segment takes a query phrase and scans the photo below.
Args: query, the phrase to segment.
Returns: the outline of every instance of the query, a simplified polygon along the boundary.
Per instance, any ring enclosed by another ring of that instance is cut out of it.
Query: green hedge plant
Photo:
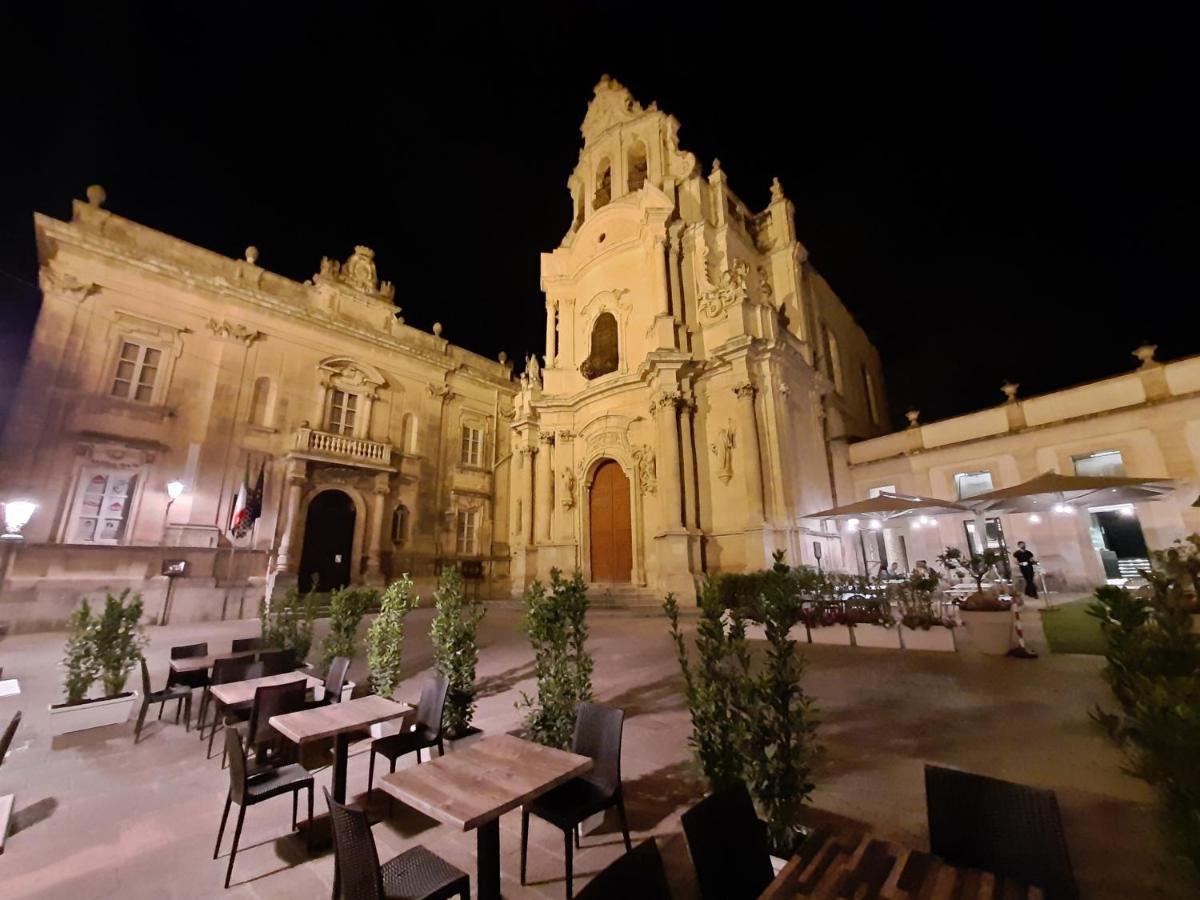
[[[463,579],[458,567],[450,567],[442,570],[435,596],[435,613],[430,629],[436,668],[447,680],[449,688],[444,712],[443,723],[450,738],[458,738],[470,730],[475,707],[475,682],[479,653],[477,637],[478,626],[485,612],[483,604],[476,599],[466,599]]]
[[[376,694],[391,700],[402,679],[401,669],[406,617],[419,603],[419,598],[412,595],[413,583],[406,573],[401,578],[389,585],[383,593],[380,612],[369,627],[367,636],[368,662],[371,690]]]
[[[270,601],[260,601],[259,611],[262,641],[265,647],[279,649],[292,649],[296,651],[297,664],[305,662],[311,649],[313,637],[313,625],[316,613],[316,587],[314,578],[313,589],[301,597],[297,587],[289,588],[283,598]]]
[[[586,618],[589,603],[581,572],[577,568],[571,580],[562,579],[559,569],[551,569],[550,593],[536,579],[525,593],[526,613],[522,624],[533,648],[537,693],[536,700],[523,692],[517,707],[526,710],[525,724],[533,739],[545,745],[565,749],[569,747],[572,741],[578,704],[591,699],[593,662],[585,647],[588,634]]]
[[[68,620],[68,635],[63,658],[65,702],[68,706],[83,702],[90,688],[99,676],[100,671],[92,637],[96,621],[88,601],[84,599],[78,608],[73,611]]]
[[[106,594],[105,605],[99,616],[93,620],[91,636],[96,662],[106,697],[117,696],[123,692],[130,672],[142,657],[142,650],[146,643],[140,624],[144,609],[141,593],[132,593],[128,587],[118,595]]]
[[[330,612],[330,632],[323,641],[321,668],[326,672],[335,657],[342,657],[353,660],[357,651],[357,633],[360,623],[367,612],[379,602],[379,594],[374,589],[343,587],[331,592],[329,600]]]

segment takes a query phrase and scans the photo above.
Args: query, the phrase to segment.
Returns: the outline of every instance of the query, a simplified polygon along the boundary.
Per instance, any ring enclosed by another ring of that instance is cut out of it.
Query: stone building
[[[144,592],[150,616],[160,617],[168,590],[163,561],[186,561],[170,598],[172,620],[254,615],[258,598],[274,584],[377,584],[406,570],[428,580],[439,563],[468,559],[482,562],[485,595],[507,594],[508,428],[515,390],[509,363],[486,359],[448,343],[436,324],[431,335],[404,324],[390,284],[378,278],[372,250],[358,246],[344,263],[325,258],[312,279],[300,284],[259,267],[253,247],[243,260],[227,259],[106,211],[102,190],[93,186],[87,202],[75,202],[71,222],[35,215],[43,303],[2,446],[0,497],[28,495],[40,506],[11,565],[0,618],[22,628],[62,621],[83,593],[128,587]],[[240,495],[252,501],[261,483],[261,515],[247,533],[237,534],[231,515]],[[172,504],[166,486],[180,481],[183,493]]]
[[[570,228],[555,251],[542,255],[542,287],[546,297],[545,365],[533,360],[523,377],[516,407],[510,526],[515,586],[546,575],[550,567],[582,568],[588,581],[691,596],[695,577],[706,571],[754,569],[770,562],[772,550],[784,548],[790,561],[812,561],[814,539],[838,553],[837,536],[810,530],[800,514],[829,504],[833,495],[831,444],[876,434],[887,417],[878,353],[816,270],[795,234],[794,209],[777,180],[770,185],[768,206],[754,213],[733,191],[717,160],[707,174],[677,140],[678,121],[652,105],[644,109],[623,86],[606,77],[597,86],[582,126],[583,146],[568,185],[574,208]]]

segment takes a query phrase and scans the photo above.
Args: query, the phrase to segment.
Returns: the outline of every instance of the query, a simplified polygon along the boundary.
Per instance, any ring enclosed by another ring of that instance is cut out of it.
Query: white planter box
[[[50,733],[55,736],[88,729],[124,723],[128,720],[131,710],[138,698],[137,691],[133,691],[115,697],[89,701],[69,706],[53,706],[49,707],[50,721]]]
[[[1012,633],[1013,627],[1011,611],[976,611],[960,610],[961,617],[971,641],[977,650],[987,655],[1005,655],[1012,645]]]
[[[356,683],[352,681],[347,681],[343,686],[341,693],[340,702],[346,702],[351,699]],[[313,699],[318,702],[324,699],[325,693],[325,689],[323,685],[318,685],[313,688]]]
[[[940,625],[925,629],[911,629],[901,625],[902,640],[904,648],[910,650],[917,650],[951,652],[957,651],[953,629]]]
[[[856,647],[862,647],[900,649],[901,645],[898,626],[888,627],[876,624],[856,624],[852,629]]]
[[[847,625],[835,625],[809,628],[809,633],[811,637],[811,643],[818,644],[850,646],[851,642],[850,630]]]

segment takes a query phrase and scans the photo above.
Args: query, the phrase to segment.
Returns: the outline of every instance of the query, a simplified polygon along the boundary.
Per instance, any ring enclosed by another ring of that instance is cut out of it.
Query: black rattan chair
[[[620,764],[624,711],[584,702],[578,706],[572,748],[573,752],[592,758],[595,762],[592,770],[547,792],[522,809],[521,856],[521,883],[525,885],[529,819],[531,814],[554,825],[563,831],[566,874],[566,898],[573,897],[573,845],[579,845],[578,827],[586,818],[615,806],[618,810],[626,851],[632,849],[622,792]]]
[[[421,750],[437,746],[440,754],[444,754],[443,735],[443,713],[448,691],[448,682],[442,675],[436,675],[423,687],[416,713],[416,721],[409,731],[376,739],[371,745],[369,770],[368,791],[372,788],[376,753],[389,759],[391,773],[395,771],[396,762],[399,757],[413,751],[417,752],[417,762],[421,763]]]
[[[187,711],[184,717],[185,730],[190,730],[191,705],[192,701],[192,688],[186,685],[171,685],[169,679],[166,687],[159,691],[152,691],[149,672],[145,658],[141,657],[140,662],[143,692],[143,697],[135,728],[135,744],[139,741],[147,710],[152,703],[160,704],[159,719],[166,702],[173,700],[177,701],[176,720],[177,725],[181,710]]]
[[[21,720],[22,715],[21,711],[17,711],[13,716],[0,739],[0,765],[3,765],[5,757],[12,743],[15,734]]]
[[[224,717],[223,712],[239,719],[248,719],[252,704],[248,703],[232,708],[225,707],[212,699],[211,687],[261,677],[265,674],[263,664],[246,658],[217,659],[214,665],[209,688],[206,689],[200,716],[201,726],[201,740],[203,738],[204,709],[206,705],[213,705],[213,714],[209,737],[207,755],[211,758],[213,741],[218,725],[223,725]]]
[[[259,661],[263,664],[266,675],[284,674],[293,671],[297,668],[296,652],[294,648],[286,648],[284,649],[264,650],[258,654]]]
[[[324,679],[324,704],[340,703],[341,694],[346,682],[346,677],[350,661],[347,657],[335,657],[331,663]]]
[[[269,724],[272,717],[302,710],[306,707],[307,682],[303,678],[283,684],[257,687],[248,722],[227,721],[225,726],[234,728],[242,741],[247,753],[253,752],[254,762],[259,766],[279,761],[280,748],[295,748],[295,743],[282,740],[282,736]]]
[[[205,688],[208,684],[208,674],[206,670],[178,673],[173,670],[169,670],[167,687],[172,687],[178,685],[184,685],[190,688]],[[170,659],[174,660],[179,659],[204,657],[208,655],[208,646],[206,642],[178,646],[170,648]]]
[[[292,793],[292,829],[296,831],[298,794],[303,788],[308,790],[308,821],[310,838],[313,815],[313,776],[301,766],[295,764],[264,770],[252,776],[248,775],[245,756],[240,739],[232,728],[225,732],[225,745],[229,760],[230,785],[222,816],[213,858],[217,860],[231,803],[238,803],[239,809],[224,887],[228,888],[247,807],[287,793]]]
[[[408,900],[443,900],[457,896],[463,900],[470,899],[470,877],[421,845],[411,848],[380,866],[367,812],[335,802],[325,788],[325,795],[331,816],[335,853],[335,893],[339,886],[343,900],[383,900],[387,898],[404,898]]]
[[[664,866],[655,840],[651,838],[620,857],[595,876],[577,896],[577,900],[669,900],[671,895]]]
[[[253,637],[255,638],[233,639],[231,646],[231,652],[242,652],[262,649],[263,641],[261,637]]]
[[[764,825],[757,816],[750,796],[745,786],[739,785],[708,796],[682,815],[682,824],[696,873],[701,896],[705,900],[753,900],[762,894],[774,878]]]
[[[925,781],[931,852],[955,865],[985,870],[1044,890],[1047,900],[1076,900],[1078,895],[1055,792],[984,776],[926,764]]]

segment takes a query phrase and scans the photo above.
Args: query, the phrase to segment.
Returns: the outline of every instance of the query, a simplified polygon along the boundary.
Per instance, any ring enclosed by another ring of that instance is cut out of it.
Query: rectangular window
[[[478,555],[478,533],[479,509],[464,509],[457,512],[457,535],[456,548],[458,556],[473,556]]]
[[[868,493],[868,498],[873,499],[879,496],[881,493],[896,494],[896,486],[890,484],[871,488]]]
[[[81,474],[79,497],[72,526],[68,536],[69,542],[117,544],[124,535],[130,505],[137,477],[127,472],[98,469],[85,469]]]
[[[826,360],[829,377],[833,380],[836,392],[839,394],[843,393],[844,388],[842,370],[838,341],[831,331],[825,328]]]
[[[1121,452],[1114,450],[1097,452],[1073,458],[1075,474],[1079,476],[1104,477],[1124,477],[1126,473]]]
[[[110,393],[112,396],[148,403],[152,401],[161,362],[161,350],[124,340],[122,344]]]
[[[466,424],[462,428],[462,439],[460,460],[462,464],[472,466],[482,466],[482,430]]]
[[[354,434],[356,418],[358,395],[335,389],[331,394],[327,430],[334,434],[349,436]]]
[[[993,489],[992,477],[990,472],[968,472],[958,473],[954,476],[958,500],[964,500],[977,495],[985,493]]]
[[[865,364],[862,369],[863,382],[867,405],[871,421],[875,424],[879,424],[879,414],[875,394],[873,379]]]

